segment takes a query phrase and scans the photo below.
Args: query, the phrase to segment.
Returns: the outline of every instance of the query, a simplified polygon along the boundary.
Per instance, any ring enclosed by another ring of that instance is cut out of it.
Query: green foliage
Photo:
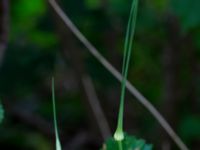
[[[133,136],[125,135],[125,137],[123,141],[122,142],[122,149],[127,150],[152,150],[152,145],[148,144],[146,144],[144,140],[140,139],[137,139],[137,138]],[[113,138],[109,138],[111,139],[108,139],[101,150],[119,150],[119,145],[118,141],[117,141]]]
[[[51,34],[44,31],[46,30],[38,30],[41,25],[42,21],[44,20],[45,14],[47,11],[47,6],[45,0],[28,0],[30,1],[24,0],[19,0],[16,2],[14,1],[12,2],[16,4],[12,6],[11,17],[12,15],[11,24],[11,37],[11,41],[19,38],[21,42],[22,40],[27,45],[31,43],[32,44],[38,45],[45,48],[47,47],[47,42],[54,44],[56,41],[55,42],[55,37],[49,36]],[[50,44],[48,48],[52,45]]]
[[[2,105],[0,101],[0,123],[2,123],[4,116],[4,110]]]
[[[27,19],[26,21],[32,17],[31,19],[34,19],[44,14],[44,13],[46,9],[45,1],[43,0],[28,0],[30,1],[24,0],[21,0],[17,1],[17,2],[15,6],[15,11],[16,11],[19,18],[17,19]]]
[[[102,0],[85,0],[85,2],[86,6],[90,9],[96,9],[100,7],[102,2],[100,1]]]
[[[187,31],[195,28],[200,25],[200,16],[199,18],[200,11],[199,7],[200,5],[200,1],[198,0],[171,0],[172,7],[175,13],[180,19],[183,31],[187,32]]]
[[[191,140],[192,139],[198,139],[200,136],[200,118],[197,116],[189,116],[183,119],[185,120],[182,120],[181,125],[179,129],[179,131],[183,138],[187,141]]]

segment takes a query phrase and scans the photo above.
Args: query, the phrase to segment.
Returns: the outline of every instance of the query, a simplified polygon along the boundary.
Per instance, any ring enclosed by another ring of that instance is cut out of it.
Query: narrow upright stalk
[[[54,78],[52,78],[52,96],[53,110],[54,124],[55,131],[56,143],[56,150],[62,150],[61,146],[58,132],[57,119],[56,109],[55,96],[55,87]]]
[[[123,150],[122,141],[118,141],[119,150]]]
[[[124,139],[123,124],[124,105],[125,93],[126,83],[128,72],[130,61],[132,47],[133,43],[133,39],[135,30],[137,14],[138,0],[133,0],[133,1],[132,5],[129,19],[127,29],[125,41],[124,48],[124,56],[123,60],[122,73],[123,79],[121,85],[121,90],[120,105],[118,117],[118,122],[116,131],[114,135],[115,140],[120,141],[121,141]]]

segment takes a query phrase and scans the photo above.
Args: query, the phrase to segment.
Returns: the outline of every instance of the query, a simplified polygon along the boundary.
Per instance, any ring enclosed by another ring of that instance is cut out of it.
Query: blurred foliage
[[[87,8],[92,9],[98,9],[101,5],[102,1],[100,0],[85,0],[85,6],[86,4]]]
[[[189,32],[189,31],[199,27],[200,23],[200,16],[199,18],[200,9],[199,11],[200,2],[199,0],[195,0],[191,1],[187,0],[171,0],[172,6],[172,8],[177,16],[178,16],[181,22],[182,30],[185,32]]]
[[[198,139],[196,140],[200,139],[200,120],[199,116],[188,116],[183,119],[185,120],[182,120],[179,131],[182,135],[182,136],[185,140],[186,141],[191,142],[191,139]]]

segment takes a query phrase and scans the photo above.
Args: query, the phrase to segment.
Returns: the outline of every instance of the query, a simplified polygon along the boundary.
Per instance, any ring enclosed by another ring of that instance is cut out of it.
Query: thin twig
[[[99,128],[101,131],[102,137],[103,135],[104,140],[107,140],[105,139],[111,136],[111,132],[109,127],[108,122],[103,111],[99,102],[99,100],[96,93],[93,83],[91,79],[88,75],[83,75],[82,78],[83,85],[86,93],[88,97],[88,100],[93,110],[94,114],[99,126]]]
[[[97,124],[100,133],[104,141],[112,136],[110,128],[104,112],[101,106],[100,101],[96,92],[93,82],[91,78],[86,71],[85,68],[82,55],[77,51],[79,51],[76,46],[75,48],[74,45],[73,40],[70,40],[69,44],[66,45],[66,39],[72,35],[71,32],[69,35],[70,30],[65,32],[62,30],[66,28],[62,21],[58,16],[57,18],[57,13],[53,12],[55,13],[54,18],[56,22],[57,31],[60,36],[60,38],[62,46],[61,52],[64,59],[64,60],[69,59],[73,66],[74,72],[75,70],[76,77],[82,92],[81,93],[83,97],[86,97],[83,99],[88,101],[85,103],[85,106],[89,106],[88,114],[93,114],[89,116],[92,121],[93,127],[94,127],[94,122],[96,127]],[[94,128],[94,130],[96,133],[96,128]],[[95,119],[96,122],[93,121]]]
[[[86,38],[78,29],[73,23],[70,19],[63,11],[59,6],[54,0],[49,0],[50,5],[51,5],[58,15],[63,21],[65,24],[74,34],[82,43],[97,60],[112,74],[115,78],[121,82],[122,82],[123,77],[98,51]],[[188,148],[187,147],[175,132],[164,118],[158,111],[142,94],[128,81],[126,81],[126,87],[130,93],[138,99],[138,100],[155,118],[165,130],[174,141],[181,150],[188,150]]]

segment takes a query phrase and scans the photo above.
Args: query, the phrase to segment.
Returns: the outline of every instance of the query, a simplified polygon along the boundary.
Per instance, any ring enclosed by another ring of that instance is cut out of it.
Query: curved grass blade
[[[122,74],[123,78],[121,86],[121,90],[120,105],[118,117],[118,122],[116,131],[114,135],[114,138],[119,141],[124,139],[123,126],[123,119],[124,107],[124,103],[125,93],[126,83],[128,72],[130,61],[131,54],[133,42],[133,40],[135,29],[137,16],[138,0],[133,0],[132,4],[131,9],[130,15],[128,23],[126,35],[124,47],[124,55],[123,59]]]
[[[58,132],[57,119],[56,109],[55,96],[55,87],[54,78],[52,78],[52,96],[53,110],[54,124],[55,131],[56,143],[56,150],[62,150],[61,144],[60,141]]]

